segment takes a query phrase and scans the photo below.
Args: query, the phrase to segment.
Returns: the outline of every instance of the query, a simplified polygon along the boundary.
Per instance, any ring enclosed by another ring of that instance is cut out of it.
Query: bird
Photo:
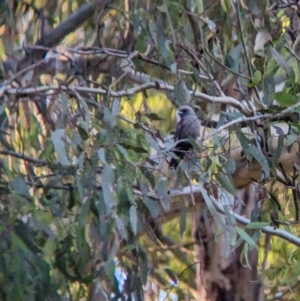
[[[177,124],[174,137],[174,143],[180,140],[187,139],[190,137],[196,140],[200,135],[200,128],[201,124],[193,109],[189,106],[181,106],[177,111],[176,116]],[[183,159],[187,151],[191,150],[193,148],[192,144],[188,141],[183,141],[176,144],[176,145],[172,151],[178,158]],[[169,168],[173,167],[176,171],[178,164],[178,159],[172,158],[169,164]]]

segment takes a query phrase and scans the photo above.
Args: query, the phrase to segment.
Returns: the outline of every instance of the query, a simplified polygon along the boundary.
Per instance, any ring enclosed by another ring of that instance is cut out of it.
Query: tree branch
[[[172,190],[168,192],[168,196],[172,198],[171,205],[171,209],[167,212],[162,208],[159,201],[159,196],[152,193],[148,196],[158,201],[156,202],[160,208],[161,215],[160,222],[164,223],[178,216],[179,212],[186,207],[186,205],[183,199],[184,196],[188,196],[192,193],[198,195],[195,199],[196,203],[196,208],[203,205],[205,199],[202,195],[203,191],[199,185],[192,185],[179,190]],[[286,231],[269,226],[267,226],[260,229],[263,233],[279,237],[297,246],[300,246],[300,238]],[[226,208],[226,214],[231,214],[240,224],[247,225],[251,223],[251,220],[240,215],[236,213],[232,210]],[[209,197],[217,211],[225,216],[225,211],[221,202],[218,202],[213,196],[209,195]],[[189,202],[188,207],[188,211],[194,211],[195,207]],[[142,195],[141,192],[135,190],[135,194]]]
[[[34,159],[30,157],[23,154],[12,151],[6,150],[0,150],[0,155],[6,155],[21,159],[22,159],[29,162],[35,164],[33,165],[42,166],[46,166],[47,164],[47,162],[43,160]]]
[[[27,95],[39,93],[43,93],[51,90],[56,91],[73,91],[82,92],[95,94],[108,95],[115,98],[129,97],[139,92],[148,90],[149,89],[154,89],[163,91],[174,92],[174,86],[162,81],[157,82],[149,82],[136,87],[131,88],[117,91],[109,91],[102,89],[90,88],[86,87],[70,86],[42,86],[31,88],[20,89],[8,88],[8,87],[3,89],[2,92],[11,95],[27,96]],[[199,92],[189,91],[195,98],[212,103],[218,103],[231,105],[243,113],[244,115],[249,116],[251,113],[242,103],[232,97],[222,96],[218,97],[209,95]]]
[[[281,238],[297,246],[300,246],[300,238],[286,231],[279,229],[274,229],[274,227],[268,226],[261,228],[261,232],[268,234]],[[193,185],[191,188],[191,186],[183,188],[181,191],[176,190],[172,191],[170,191],[169,195],[170,197],[187,196],[191,194],[189,193],[201,193],[203,190],[198,187],[200,186]],[[244,225],[247,225],[251,223],[251,220],[240,215],[236,213],[232,210],[230,210],[227,212],[234,216],[236,220],[240,223]],[[225,214],[224,208],[223,207],[221,203],[211,196],[209,196],[215,207],[217,211],[221,213],[221,214]],[[184,203],[181,204],[184,206]],[[201,200],[203,200],[202,197]],[[191,204],[190,207],[192,207]]]

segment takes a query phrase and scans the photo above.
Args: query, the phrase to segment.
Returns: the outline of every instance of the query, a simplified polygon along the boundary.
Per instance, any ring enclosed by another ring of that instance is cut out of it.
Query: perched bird
[[[190,137],[196,140],[200,134],[200,122],[192,108],[188,106],[181,106],[178,110],[176,114],[177,124],[175,133],[174,138],[174,142],[180,140],[187,139]],[[181,159],[185,156],[186,152],[193,148],[192,144],[188,141],[180,142],[175,146],[174,150],[172,150],[175,155]],[[176,169],[178,165],[178,159],[172,158],[169,164],[170,169],[172,167]]]

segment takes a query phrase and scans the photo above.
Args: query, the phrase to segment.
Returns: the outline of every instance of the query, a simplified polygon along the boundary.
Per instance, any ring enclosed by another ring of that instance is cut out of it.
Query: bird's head
[[[195,113],[193,109],[191,107],[187,106],[182,106],[177,110],[176,115],[176,117],[177,123],[186,116],[189,115],[195,115]]]

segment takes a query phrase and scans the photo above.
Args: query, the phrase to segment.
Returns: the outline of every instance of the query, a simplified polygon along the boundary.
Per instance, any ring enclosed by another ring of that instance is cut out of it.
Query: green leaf
[[[266,222],[253,222],[245,226],[246,229],[261,229],[265,227],[270,225],[270,223]]]
[[[173,284],[177,284],[178,280],[177,282],[177,278],[171,269],[167,268],[164,269],[164,270],[169,277],[170,277],[173,282]]]
[[[269,48],[273,57],[277,63],[285,72],[287,76],[291,76],[292,74],[292,70],[288,63],[289,61],[285,58],[274,48],[270,46],[269,47]]]
[[[148,264],[147,255],[143,250],[139,250],[140,262],[141,277],[142,283],[145,286],[147,282],[149,269],[148,268]]]
[[[116,98],[113,100],[112,107],[112,112],[113,116],[117,117],[119,115],[120,109],[120,100]]]
[[[153,217],[154,219],[160,215],[160,211],[159,209],[158,202],[153,200],[152,199],[148,197],[144,197],[143,202],[146,206],[148,210],[151,215],[152,219]]]
[[[275,83],[274,76],[273,72],[268,75],[266,75],[264,76],[264,80],[263,93],[264,91],[263,98],[263,103],[267,106],[269,106],[273,101],[273,96],[275,92],[275,88],[276,84]]]
[[[150,145],[153,148],[157,151],[158,151],[162,148],[161,147],[155,137],[152,137],[154,136],[148,133],[147,134],[146,132],[145,137],[147,141]]]
[[[151,120],[157,121],[162,120],[164,120],[155,113],[148,113],[150,114],[145,114],[145,116]]]
[[[39,253],[41,252],[35,243],[34,238],[32,231],[29,226],[22,221],[20,220],[16,220],[14,227],[15,234],[18,236],[28,249],[35,253]],[[19,243],[19,247],[21,247],[21,246]],[[24,251],[26,250],[25,248]]]
[[[230,194],[235,195],[235,189],[232,182],[231,181],[227,176],[222,173],[219,173],[215,174],[216,179],[226,191],[228,191]]]
[[[130,158],[127,151],[122,145],[118,144],[116,144],[116,146],[121,153],[125,158],[127,161],[133,164],[133,163]]]
[[[221,218],[220,213],[218,213],[211,199],[203,185],[204,184],[199,181],[198,187],[209,210],[217,224],[219,228],[225,228],[225,226]]]
[[[180,105],[185,105],[191,96],[189,94],[186,88],[185,82],[181,79],[177,81],[174,86],[174,94],[176,98],[176,99]]]
[[[18,177],[11,182],[12,189],[20,195],[24,196],[28,198],[30,198],[31,197],[29,191],[28,187],[23,177]]]
[[[81,123],[87,132],[88,130],[91,125],[91,116],[89,108],[85,99],[75,90],[72,90],[75,92],[76,96],[79,100],[80,101],[81,111],[83,108],[83,110],[85,114],[84,122]]]
[[[80,125],[78,125],[77,128],[81,138],[83,138],[81,139],[85,141],[87,140],[89,136],[86,130]]]
[[[247,266],[250,270],[251,268],[251,266],[249,260],[249,246],[248,244],[244,244],[240,255],[240,262],[244,262],[243,258],[245,259],[246,263],[246,268]]]
[[[274,125],[273,127],[276,129],[276,134],[277,144],[275,150],[274,150],[272,146],[272,142],[270,143],[271,145],[270,149],[273,149],[273,152],[274,154],[272,158],[273,164],[276,165],[281,155],[283,149],[284,137],[284,132],[282,128]],[[276,138],[275,137],[271,137],[270,139],[271,141]]]
[[[294,96],[288,93],[281,91],[282,92],[278,92],[274,95],[277,102],[281,105],[288,107],[293,105],[297,103],[298,101]]]
[[[117,145],[121,145],[125,149],[129,150],[128,149],[135,151],[137,153],[148,153],[148,151],[144,148],[143,147],[128,143],[120,143]]]
[[[195,1],[197,9],[197,12],[200,16],[203,12],[203,6],[204,8],[203,1],[201,0],[197,0]]]
[[[157,19],[156,17],[155,29],[157,45],[162,56],[165,62],[168,66],[172,64],[172,62],[169,51],[168,50],[166,44],[166,38],[164,29],[164,25],[162,19],[162,14],[158,14]]]
[[[128,235],[126,229],[122,220],[115,212],[113,215],[113,216],[116,223],[116,225],[120,235],[121,235],[122,239],[127,240],[128,240]]]
[[[90,200],[89,198],[85,198],[85,199],[81,201],[83,202],[80,208],[80,212],[78,218],[79,229],[80,228],[85,228],[87,224],[87,218],[89,213],[90,205]]]
[[[133,231],[133,232],[136,236],[137,232],[137,222],[138,224],[137,210],[135,206],[131,206],[129,212],[130,221],[131,227]]]
[[[109,280],[110,278],[110,281],[113,281],[114,280],[115,268],[115,264],[114,259],[109,259],[109,260],[105,262],[104,266],[105,270],[105,273]]]
[[[236,227],[236,230],[238,234],[239,234],[241,238],[245,240],[249,245],[254,246],[256,245],[252,238],[241,228],[240,227]]]
[[[170,11],[164,2],[164,6],[165,5],[167,9],[166,8],[166,13],[169,26],[171,31],[173,43],[176,44],[176,37],[174,29],[172,22],[172,21],[169,11],[170,13]],[[172,65],[171,63],[170,65]]]
[[[155,190],[158,196],[163,197],[168,196],[168,190],[169,192],[168,186],[168,182],[166,177],[161,177],[163,178],[160,178],[155,187]]]
[[[64,166],[72,165],[71,164],[66,153],[65,144],[66,136],[65,129],[56,129],[52,134],[52,139],[53,145],[58,156],[60,164]]]
[[[225,162],[224,167],[227,173],[231,175],[232,174],[236,171],[236,165],[234,159],[230,158]]]
[[[115,178],[114,173],[110,165],[106,163],[102,172],[102,189],[104,201],[108,211],[109,211],[114,207],[116,206],[116,202],[115,198],[113,194],[113,190]]]
[[[111,129],[115,127],[116,123],[116,116],[112,114],[112,113],[109,109],[105,107],[104,109],[104,113],[103,120]]]
[[[261,71],[257,70],[256,70],[253,75],[253,77],[251,81],[248,85],[248,87],[253,87],[257,85],[261,82],[262,78],[262,76]]]
[[[252,157],[257,160],[262,167],[262,169],[264,173],[265,178],[268,178],[270,174],[270,168],[268,162],[266,158],[261,151],[254,143],[253,141],[248,139],[242,132],[237,132],[236,134],[248,159],[251,159]]]
[[[107,164],[105,154],[105,150],[104,148],[100,148],[99,150],[98,148],[98,156],[101,162],[105,164]]]

